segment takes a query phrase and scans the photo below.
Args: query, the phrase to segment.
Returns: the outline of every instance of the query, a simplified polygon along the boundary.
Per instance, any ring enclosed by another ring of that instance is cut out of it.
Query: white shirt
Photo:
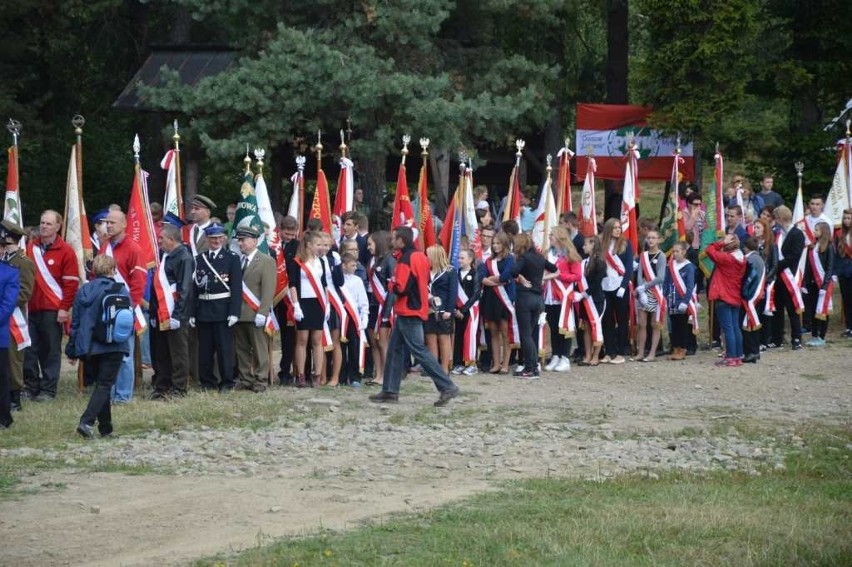
[[[344,274],[344,281],[343,288],[348,299],[353,302],[360,319],[365,322],[369,317],[369,303],[365,287],[362,279],[355,274]]]
[[[300,289],[299,297],[302,299],[317,298],[314,288],[306,271],[301,271],[300,285]],[[316,257],[304,263],[312,275],[318,287],[322,288],[322,283],[321,279],[323,273],[322,260]]]

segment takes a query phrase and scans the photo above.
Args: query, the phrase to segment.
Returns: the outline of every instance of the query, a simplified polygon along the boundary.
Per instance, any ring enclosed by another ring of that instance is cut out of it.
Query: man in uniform
[[[257,392],[264,392],[269,379],[269,338],[264,329],[271,311],[276,285],[276,261],[270,256],[257,250],[259,231],[253,226],[237,228],[236,234],[241,254],[242,280],[242,293],[243,299],[239,320],[234,329],[234,340],[237,365],[237,388]]]
[[[11,407],[13,411],[20,411],[22,407],[21,394],[24,388],[23,373],[24,346],[30,344],[29,333],[27,326],[27,305],[32,295],[35,277],[35,266],[31,259],[27,258],[19,248],[20,239],[25,235],[25,231],[11,220],[7,219],[2,221],[0,231],[0,243],[4,247],[3,261],[18,269],[19,273],[19,289],[17,301],[17,308],[10,323],[9,364]]]
[[[224,228],[217,223],[207,227],[205,231],[209,249],[195,257],[194,292],[189,322],[191,327],[197,327],[198,339],[199,382],[203,390],[217,389],[225,394],[234,388],[234,357],[232,328],[239,319],[242,297],[242,277],[239,257],[224,246],[226,238]],[[221,381],[217,383],[213,370],[214,354],[217,360]]]
[[[127,222],[125,214],[119,210],[110,210],[106,219],[108,240],[103,242],[98,254],[104,254],[114,257],[116,267],[114,279],[118,282],[124,284],[129,292],[132,308],[137,311],[141,310],[147,279],[147,271],[142,261],[140,246],[126,235]],[[133,394],[135,382],[135,371],[134,358],[136,346],[136,336],[129,341],[129,355],[124,358],[112,391],[112,403],[117,404],[123,404],[131,401]]]
[[[199,194],[194,197],[190,205],[190,219],[194,222],[190,226],[188,244],[193,257],[208,250],[208,244],[205,231],[211,224],[211,220],[212,212],[216,207],[215,203],[208,197]]]
[[[151,319],[150,331],[153,369],[154,373],[152,380],[153,392],[150,399],[165,399],[170,396],[184,396],[187,392],[189,377],[189,321],[188,304],[192,301],[194,261],[188,249],[182,242],[180,228],[170,223],[164,223],[158,241],[164,256],[161,261],[161,274],[155,274],[155,278],[165,277],[162,293],[171,295],[173,301],[171,305],[161,305],[161,301],[156,289],[151,293],[150,313]]]
[[[35,262],[35,284],[29,304],[28,324],[32,345],[25,353],[24,370],[25,391],[27,396],[40,402],[54,400],[56,395],[61,363],[61,340],[64,326],[70,323],[70,312],[79,284],[79,271],[76,254],[59,234],[63,219],[59,213],[53,210],[45,210],[40,217],[39,235],[27,245],[27,256]]]

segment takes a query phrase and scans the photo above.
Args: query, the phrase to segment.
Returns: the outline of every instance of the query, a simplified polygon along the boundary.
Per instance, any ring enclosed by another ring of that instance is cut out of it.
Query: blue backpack
[[[94,330],[94,337],[98,342],[110,344],[115,343],[121,343],[129,339],[134,331],[134,318],[131,303],[123,284],[117,282],[104,291],[99,301],[99,311]]]

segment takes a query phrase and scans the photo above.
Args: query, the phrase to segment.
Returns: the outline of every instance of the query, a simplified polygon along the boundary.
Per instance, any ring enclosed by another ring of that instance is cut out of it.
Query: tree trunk
[[[370,223],[371,231],[383,227],[382,213],[384,196],[386,191],[386,155],[379,156],[360,156],[358,162],[358,170],[360,185],[364,192],[364,201],[369,206],[371,213]]]
[[[430,154],[430,171],[434,189],[434,198],[433,200],[435,215],[441,219],[446,216],[449,200],[450,155],[449,149],[441,148],[434,148]]]
[[[607,32],[607,57],[605,81],[606,85],[606,104],[628,104],[628,53],[629,49],[628,32],[628,0],[609,0],[608,5]],[[616,181],[609,180],[605,182],[605,204],[604,208],[605,218],[620,217],[620,204],[621,196],[619,187]]]

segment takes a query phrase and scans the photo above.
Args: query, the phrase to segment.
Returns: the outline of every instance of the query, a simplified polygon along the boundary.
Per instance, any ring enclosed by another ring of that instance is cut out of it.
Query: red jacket
[[[33,253],[33,246],[41,246],[41,241],[38,237],[27,244],[27,255],[36,265],[36,280],[31,298],[29,302],[29,312],[54,311],[61,310],[70,311],[79,285],[79,269],[75,252],[58,234],[55,241],[42,251],[45,266],[63,292],[61,302],[53,295],[45,291],[47,287],[41,275],[40,268]]]
[[[424,253],[412,248],[405,248],[396,254],[398,256],[393,278],[389,279],[389,291],[394,293],[396,298],[393,308],[396,315],[418,317],[423,320],[427,320],[429,307],[428,302],[428,290],[427,286],[430,279],[430,266],[428,258]]]
[[[725,252],[723,248],[724,244],[720,241],[712,244],[707,248],[707,254],[715,262],[715,268],[712,275],[708,296],[709,300],[720,300],[731,306],[739,306],[743,303],[742,294],[742,282],[746,272],[747,262],[741,251]]]
[[[118,273],[127,285],[133,306],[140,305],[143,299],[147,278],[147,271],[141,261],[141,250],[138,244],[125,234],[124,238],[117,242],[107,241],[102,244],[99,254],[106,254],[108,246],[112,244],[112,254],[116,263],[116,268]]]

